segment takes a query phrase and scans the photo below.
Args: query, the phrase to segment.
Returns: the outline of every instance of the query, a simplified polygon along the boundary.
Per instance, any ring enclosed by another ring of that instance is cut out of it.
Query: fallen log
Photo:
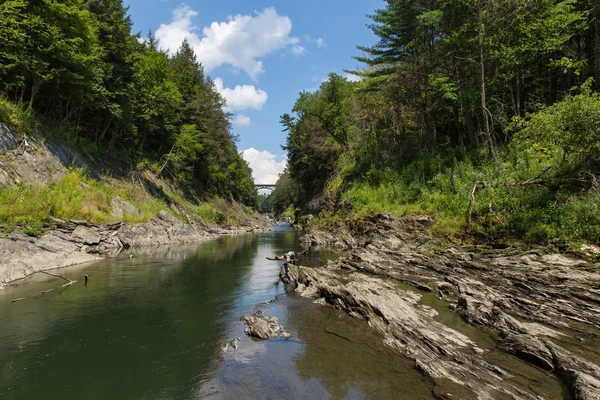
[[[37,271],[39,272],[48,275],[60,278],[68,282],[60,286],[61,289],[66,288],[72,285],[78,281],[76,280],[72,280],[62,275],[58,274],[51,273],[46,271]],[[23,297],[23,298],[14,299],[10,302],[12,303],[22,301],[27,299],[27,297]],[[55,289],[49,289],[41,292],[40,294],[43,295],[54,290]],[[88,277],[87,273],[85,276],[86,284],[87,286]]]
[[[39,272],[52,276],[61,278],[65,280],[71,284],[77,281],[73,281],[67,278],[62,275],[58,274],[54,274],[46,271],[39,271]]]
[[[77,283],[77,281],[71,281],[67,283],[62,285],[61,288],[65,288],[70,286],[75,283]]]

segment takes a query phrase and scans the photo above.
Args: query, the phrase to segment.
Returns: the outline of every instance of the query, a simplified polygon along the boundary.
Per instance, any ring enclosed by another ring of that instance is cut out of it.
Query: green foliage
[[[372,47],[357,46],[366,55],[355,58],[365,64],[365,69],[350,72],[363,78],[352,84],[334,75],[315,93],[301,93],[291,113],[280,117],[287,139],[289,176],[281,176],[280,183],[294,189],[271,195],[272,206],[280,212],[292,203],[306,213],[322,212],[321,218],[337,218],[388,211],[400,216],[407,214],[432,214],[438,231],[493,239],[508,237],[546,243],[573,240],[600,241],[598,230],[598,183],[600,179],[600,112],[597,22],[598,5],[588,0],[448,0],[439,2],[386,0],[384,7],[369,16],[373,23],[369,27],[380,40]]]
[[[140,222],[145,221],[155,216],[166,207],[164,201],[150,195],[141,187],[130,184],[118,183],[109,179],[97,181],[88,177],[80,171],[72,170],[59,180],[48,185],[29,185],[9,186],[0,190],[0,223],[32,226],[48,221],[49,216],[65,219],[84,219],[99,223],[113,222],[117,220],[112,214],[111,201],[112,197],[118,197],[133,204],[140,213],[123,217],[126,222]]]
[[[269,204],[265,207],[276,216],[280,216],[286,212],[293,204],[296,200],[297,196],[293,181],[288,170],[279,176],[279,177],[274,190],[265,201]]]
[[[329,80],[323,83],[318,91],[314,93],[302,92],[293,109],[294,116],[287,114],[281,115],[281,122],[288,133],[287,143],[283,147],[288,153],[288,170],[290,177],[298,184],[293,193],[298,206],[305,206],[325,188],[329,176],[333,173],[336,162],[342,152],[348,148],[350,144],[349,140],[353,129],[351,118],[354,101],[353,84],[337,74],[330,74]],[[276,207],[280,211],[286,209],[290,203],[285,201]]]
[[[180,133],[177,136],[170,152],[165,157],[165,164],[170,162],[176,171],[183,171],[189,165],[195,161],[204,148],[201,142],[201,135],[196,126],[190,124],[182,126]],[[160,169],[159,173],[163,171]],[[184,181],[186,179],[180,179]]]
[[[29,225],[23,230],[24,235],[25,234],[31,237],[40,237],[43,233],[43,228],[42,224],[38,223],[33,223]]]
[[[3,224],[1,225],[0,226],[0,232],[5,234],[9,234],[13,232],[14,232],[14,227],[8,224]]]
[[[573,173],[592,174],[598,171],[600,166],[600,93],[591,91],[591,79],[581,87],[581,93],[577,95],[569,95],[563,100],[551,106],[546,107],[524,120],[517,119],[512,126],[516,129],[522,127],[518,139],[528,144],[539,146],[547,153],[554,154],[555,161],[551,167],[564,173]]]
[[[68,142],[86,155],[119,153],[124,165],[147,167],[185,186],[191,196],[208,194],[255,205],[256,197],[250,169],[238,153],[234,138],[230,131],[229,114],[223,111],[225,102],[203,70],[188,42],[184,41],[175,55],[171,56],[161,50],[158,42],[151,32],[145,40],[131,34],[132,22],[121,0],[97,0],[35,1],[10,0],[0,2],[0,119],[25,133],[30,133],[39,128],[40,132],[56,141]]]
[[[221,215],[217,209],[213,205],[209,203],[204,203],[195,208],[195,212],[202,220],[206,222],[219,223],[221,219]]]
[[[32,110],[27,109],[4,98],[0,97],[0,121],[4,122],[25,134],[32,134],[35,125],[33,113]]]

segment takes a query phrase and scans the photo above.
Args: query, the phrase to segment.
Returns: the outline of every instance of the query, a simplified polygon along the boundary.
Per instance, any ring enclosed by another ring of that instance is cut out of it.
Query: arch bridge
[[[275,189],[276,185],[274,184],[255,184],[255,188],[258,190],[262,190],[261,189],[273,191]]]

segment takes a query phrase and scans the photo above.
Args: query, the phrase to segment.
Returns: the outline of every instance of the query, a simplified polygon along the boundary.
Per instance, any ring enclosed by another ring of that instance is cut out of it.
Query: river
[[[384,350],[381,338],[362,321],[288,293],[278,279],[279,263],[264,258],[299,249],[299,234],[284,225],[260,234],[224,237],[192,246],[181,246],[139,250],[95,263],[63,269],[59,273],[79,282],[62,290],[63,279],[42,274],[38,274],[0,290],[0,400],[56,399],[168,400],[208,399],[368,399],[431,399],[432,384],[415,370],[411,361]],[[258,309],[270,316],[277,316],[292,338],[255,341],[245,335],[242,318]],[[241,337],[238,350],[222,355],[218,349],[235,337]],[[316,253],[302,260],[303,264],[323,262],[332,255]],[[83,282],[84,273],[90,277],[87,286]],[[27,298],[12,304],[15,298]]]

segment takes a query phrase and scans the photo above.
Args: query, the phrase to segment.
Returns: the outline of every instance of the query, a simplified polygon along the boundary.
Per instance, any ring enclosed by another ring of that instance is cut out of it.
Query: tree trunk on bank
[[[478,36],[480,63],[480,70],[481,78],[480,76],[481,94],[481,103],[484,125],[484,132],[486,139],[486,143],[488,158],[493,158],[494,147],[493,138],[491,134],[489,116],[489,112],[487,108],[486,87],[485,76],[486,78],[485,67],[484,44],[485,28],[483,22],[481,0],[478,0],[478,14],[479,32]]]

